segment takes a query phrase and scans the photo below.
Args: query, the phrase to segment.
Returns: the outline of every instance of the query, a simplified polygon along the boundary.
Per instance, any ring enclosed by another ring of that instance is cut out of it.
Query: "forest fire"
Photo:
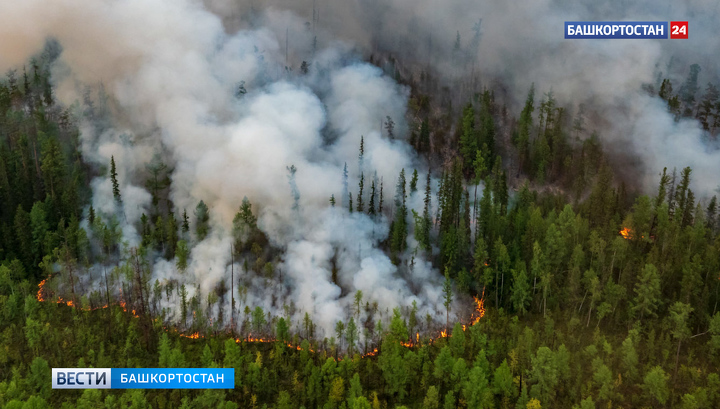
[[[128,311],[127,307],[127,303],[123,300],[121,299],[118,304],[126,313]],[[135,309],[132,309],[131,312],[135,317],[139,317],[139,315],[137,314]]]
[[[38,290],[36,295],[36,299],[40,302],[51,301],[46,297],[48,296],[47,291],[44,287],[48,279],[48,277],[38,283]],[[58,297],[54,302],[58,304],[64,304],[70,307],[77,307],[73,300],[66,300],[62,297]],[[85,311],[91,311],[108,308],[109,305],[107,303],[101,306],[93,308],[89,307],[84,307],[80,306],[79,308]],[[126,312],[128,312],[127,305],[125,301],[122,298],[117,304]],[[129,310],[135,317],[139,317],[135,309]],[[122,290],[121,293],[122,296]]]
[[[378,353],[378,348],[374,348],[373,351],[367,352],[367,353],[363,355],[363,357],[367,357],[376,356]]]
[[[471,325],[473,325],[479,322],[482,317],[484,317],[485,313],[484,300],[484,289],[480,299],[476,298],[478,297],[473,297],[476,304],[476,308],[471,318],[472,322]]]
[[[475,309],[471,315],[470,324],[463,324],[461,328],[465,331],[467,327],[478,323],[485,314],[484,299],[484,291],[480,298],[474,297]],[[279,341],[273,337],[267,338],[259,337],[248,334],[247,338],[235,338],[235,342],[240,343],[244,341],[252,343],[271,343]],[[47,291],[44,287],[48,279],[44,279],[38,285],[38,289],[36,297],[38,301],[42,302],[49,301]],[[407,342],[400,342],[402,346],[409,348],[420,345],[420,336],[419,331],[415,333],[414,341],[412,335]],[[122,298],[122,290],[120,298],[116,305],[120,306],[125,312],[129,312],[136,317],[140,317],[135,309],[128,310],[127,302]],[[190,334],[177,334],[181,337],[189,339],[197,339],[206,338],[197,331]],[[70,307],[74,307],[75,303],[71,300],[66,300],[59,296],[55,302],[59,304],[64,304]],[[300,351],[304,349],[299,345],[294,345],[286,341],[282,343],[289,348]],[[362,357],[369,357],[378,355],[378,348],[374,348],[373,350],[362,355]],[[98,308],[80,307],[83,311],[90,311],[107,308],[110,305],[106,304]],[[436,339],[449,337],[447,330],[442,330]],[[432,343],[436,340],[431,338],[428,342]],[[315,351],[311,348],[307,350],[314,353]]]
[[[619,232],[624,239],[629,240],[633,238],[632,234],[632,230],[630,228],[624,227],[624,228],[619,231],[621,232]]]
[[[36,297],[39,302],[47,301],[46,295],[46,291],[44,287],[49,277],[42,280],[38,285],[38,289]],[[65,300],[60,296],[56,301],[57,304],[64,304],[71,307],[75,305],[72,300]]]
[[[44,279],[38,284],[37,299],[37,300],[41,302],[45,301],[43,293],[43,288],[47,280],[48,279]]]

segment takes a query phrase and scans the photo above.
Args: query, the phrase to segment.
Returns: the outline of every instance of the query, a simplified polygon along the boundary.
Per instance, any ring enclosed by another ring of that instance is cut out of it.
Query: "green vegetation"
[[[173,209],[166,197],[169,170],[158,159],[148,165],[148,186],[153,196],[153,214],[143,216],[139,227],[143,241],[138,249],[122,249],[117,219],[98,215],[89,203],[89,176],[109,173],[116,205],[123,203],[114,156],[106,169],[91,169],[81,161],[75,115],[102,116],[88,97],[80,114],[55,106],[47,70],[54,54],[50,47],[21,77],[11,71],[0,87],[0,406],[8,408],[147,408],[418,408],[665,407],[720,408],[720,279],[720,240],[715,197],[705,208],[695,204],[690,168],[662,176],[655,196],[630,194],[615,176],[596,136],[574,141],[569,135],[582,133],[582,117],[571,121],[549,94],[536,106],[532,89],[517,122],[497,126],[501,110],[490,91],[483,92],[461,111],[456,134],[442,131],[449,121],[430,115],[421,95],[414,95],[410,107],[418,110],[419,135],[411,139],[419,153],[437,160],[442,142],[452,148],[447,167],[435,170],[441,181],[438,193],[413,170],[399,174],[389,237],[383,248],[398,264],[404,252],[425,252],[439,247],[431,262],[445,274],[441,310],[446,308],[449,337],[430,340],[438,334],[420,333],[420,342],[407,346],[422,325],[414,310],[394,310],[390,323],[338,322],[334,339],[316,339],[311,315],[300,324],[268,315],[258,306],[235,312],[241,339],[253,334],[276,342],[238,342],[224,330],[223,314],[212,315],[218,297],[189,297],[186,287],[149,281],[148,250],[153,250],[174,263],[181,275],[187,268],[191,242],[187,209]],[[222,366],[236,368],[236,389],[228,391],[51,391],[50,367],[125,367]],[[246,198],[233,221],[233,255],[256,273],[272,277],[278,250],[270,247]],[[451,303],[459,294],[484,295],[486,315],[469,328],[449,321]],[[122,282],[124,298],[114,300],[106,289],[85,293],[75,287],[79,275],[95,262],[108,266],[104,287]],[[383,214],[383,183],[362,177],[350,211]],[[38,302],[38,283],[52,273],[72,289],[67,303]],[[673,109],[694,104],[692,77],[679,96],[674,97],[668,80],[660,93]],[[168,313],[159,301],[176,293],[182,299],[176,328],[163,326]],[[193,210],[196,237],[208,235],[209,208],[201,200]],[[515,159],[527,182],[511,190],[503,157]],[[703,125],[711,128],[717,91],[700,101]],[[426,194],[423,212],[408,208],[406,174],[411,174],[410,193]],[[379,349],[358,343],[360,331],[367,331]],[[419,239],[417,249],[406,249],[409,233]],[[388,137],[395,137],[392,118],[383,123]],[[512,136],[512,144],[502,148],[501,130]],[[354,308],[358,318],[364,295],[357,293]],[[362,190],[368,181],[372,195],[364,203]],[[433,193],[437,193],[438,215],[431,214]],[[202,335],[197,339],[182,337],[178,331]],[[293,334],[293,323],[303,330]]]

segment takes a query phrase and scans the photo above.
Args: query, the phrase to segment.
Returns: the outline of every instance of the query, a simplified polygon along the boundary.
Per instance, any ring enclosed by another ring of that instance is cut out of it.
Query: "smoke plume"
[[[136,228],[142,214],[150,212],[151,196],[143,185],[147,165],[157,153],[170,165],[172,183],[169,195],[176,214],[192,211],[201,199],[209,206],[212,230],[206,239],[194,243],[186,274],[178,273],[173,262],[158,258],[153,265],[153,280],[178,280],[205,297],[223,281],[229,289],[232,218],[244,197],[250,198],[259,217],[258,223],[275,247],[283,249],[283,257],[275,267],[281,279],[260,278],[237,262],[233,269],[247,292],[241,302],[283,316],[283,304],[295,306],[293,321],[297,326],[308,311],[326,337],[332,335],[335,321],[347,319],[357,289],[383,313],[417,302],[421,316],[428,314],[439,324],[444,321],[439,274],[419,255],[411,267],[395,267],[377,245],[389,235],[386,218],[348,212],[343,190],[343,168],[348,164],[350,192],[356,192],[361,171],[367,183],[374,176],[384,181],[386,202],[390,204],[399,170],[424,167],[403,139],[408,127],[404,120],[409,90],[396,84],[380,69],[361,61],[373,49],[395,57],[411,71],[430,70],[457,87],[468,93],[496,83],[508,88],[508,107],[517,111],[533,81],[540,93],[553,92],[560,104],[583,103],[602,118],[598,131],[606,144],[632,151],[641,161],[639,177],[650,192],[662,167],[694,166],[695,189],[707,197],[716,187],[720,155],[693,120],[674,121],[662,102],[641,90],[644,83],[658,87],[657,78],[668,77],[682,83],[691,62],[703,65],[699,85],[718,79],[715,54],[720,44],[714,30],[718,4],[703,0],[659,6],[657,2],[592,1],[486,2],[482,4],[469,0],[306,0],[300,1],[262,0],[240,3],[223,0],[131,0],[98,2],[28,0],[0,3],[0,70],[21,66],[51,38],[59,43],[63,52],[52,69],[58,98],[67,106],[82,100],[85,86],[102,87],[110,98],[104,114],[111,118],[105,126],[89,120],[82,124],[82,147],[85,160],[103,168],[113,156],[117,162],[123,200],[119,210],[113,198],[110,180],[104,175],[92,181],[93,205],[102,215],[123,214],[123,238],[132,246],[141,240]],[[565,20],[623,20],[690,20],[690,40],[564,40],[562,31]],[[396,122],[396,139],[388,138],[381,125],[388,115]],[[361,135],[366,145],[361,164],[357,157]],[[338,200],[335,208],[328,206],[332,194]],[[224,297],[226,315],[231,297]],[[290,166],[297,171],[288,179]]]
[[[409,91],[382,74],[382,70],[362,62],[348,44],[336,42],[318,47],[303,21],[291,13],[267,11],[262,25],[227,34],[219,18],[196,1],[115,1],[89,4],[73,0],[49,3],[34,1],[0,5],[0,69],[21,65],[51,39],[59,43],[63,52],[53,68],[58,98],[68,106],[83,98],[84,87],[101,85],[109,102],[96,113],[97,119],[82,122],[82,150],[86,161],[106,168],[112,156],[117,162],[122,202],[115,202],[108,174],[92,180],[92,205],[102,216],[121,215],[123,238],[131,247],[139,244],[140,236],[136,230],[142,214],[150,214],[152,197],[143,185],[147,165],[158,154],[172,167],[170,198],[177,216],[186,208],[190,214],[201,199],[210,209],[211,232],[203,241],[194,237],[187,271],[179,274],[173,261],[156,258],[151,281],[186,283],[190,297],[198,291],[202,301],[223,282],[229,292],[231,268],[236,275],[235,291],[240,284],[246,290],[235,308],[260,306],[273,315],[285,315],[284,306],[294,306],[292,320],[297,326],[308,312],[321,332],[317,335],[331,337],[336,321],[348,319],[356,290],[364,293],[363,303],[377,303],[378,316],[386,320],[394,307],[408,307],[416,301],[419,315],[444,320],[438,273],[420,258],[411,266],[398,269],[377,245],[389,235],[385,216],[372,218],[362,213],[349,214],[342,193],[343,169],[348,164],[351,191],[355,192],[360,175],[385,181],[386,212],[399,171],[422,166],[402,138],[389,139],[380,128],[388,115],[396,121],[395,135],[405,135],[404,115]],[[232,221],[244,197],[252,199],[259,225],[275,248],[283,249],[274,280],[258,276],[238,263],[231,267]],[[303,49],[310,64],[305,74],[286,65],[282,39],[271,28],[277,26],[292,27],[295,53]],[[230,296],[223,293],[225,322],[229,322]],[[361,135],[365,139],[361,171],[358,156]],[[328,206],[331,194],[338,198],[337,208]],[[175,296],[165,307],[177,306]],[[296,169],[288,180],[288,167]],[[111,117],[104,125],[98,118]]]

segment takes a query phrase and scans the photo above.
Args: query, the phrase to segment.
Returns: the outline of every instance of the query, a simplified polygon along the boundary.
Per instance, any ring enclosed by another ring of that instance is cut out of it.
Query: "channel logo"
[[[52,368],[52,389],[234,389],[235,381],[233,368]]]
[[[636,21],[614,22],[597,22],[567,21],[565,24],[565,39],[674,39],[688,39],[688,21],[659,22],[640,22]]]

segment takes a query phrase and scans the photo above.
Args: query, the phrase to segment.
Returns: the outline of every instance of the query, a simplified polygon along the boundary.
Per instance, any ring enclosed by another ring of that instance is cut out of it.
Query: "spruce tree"
[[[446,334],[449,326],[449,313],[451,310],[451,306],[453,298],[452,289],[452,285],[449,272],[449,267],[446,267],[445,272],[445,278],[443,284],[443,304],[446,309],[446,325],[445,329]]]
[[[380,182],[380,187],[379,200],[378,209],[377,213],[381,215],[383,211],[383,180],[381,177]]]
[[[207,205],[201,200],[198,204],[195,211],[196,220],[196,224],[195,229],[199,241],[203,241],[209,232],[209,211]]]
[[[418,233],[420,245],[429,255],[432,249],[430,241],[430,236],[431,220],[430,216],[431,196],[431,178],[430,171],[428,171],[426,179],[425,193],[421,229]]]
[[[406,219],[407,215],[406,200],[406,181],[404,168],[402,169],[399,176],[396,189],[395,206],[395,216],[392,225],[392,250],[395,255],[401,252],[405,249],[407,233],[407,224]]]
[[[479,147],[477,133],[475,129],[475,113],[472,104],[468,104],[463,110],[462,123],[461,125],[462,133],[460,137],[460,152],[462,156],[464,169],[469,172],[471,169],[474,156]]]
[[[395,124],[393,120],[390,116],[387,116],[386,119],[385,126],[389,139],[394,139],[394,134]]]
[[[364,210],[363,194],[364,186],[364,175],[365,174],[361,173],[361,177],[359,183],[359,192],[357,196],[357,211],[359,212],[363,212]]]
[[[110,174],[111,178],[113,195],[115,199],[118,203],[121,202],[121,198],[120,194],[119,185],[117,178],[118,175],[116,169],[116,165],[114,160],[114,156],[111,156],[111,165]]]
[[[376,215],[375,206],[375,202],[376,188],[375,181],[374,178],[371,184],[371,193],[369,203],[368,214],[372,215]]]
[[[417,169],[414,169],[411,180],[410,185],[410,192],[411,194],[417,191],[418,174]]]
[[[532,114],[534,110],[534,83],[533,83],[529,92],[523,109],[520,116],[518,127],[517,147],[518,147],[520,158],[520,165],[521,169],[527,169],[526,164],[529,157],[529,152],[530,132],[532,128]]]
[[[189,217],[188,217],[186,209],[184,209],[183,214],[182,228],[182,232],[185,233],[189,232]]]

